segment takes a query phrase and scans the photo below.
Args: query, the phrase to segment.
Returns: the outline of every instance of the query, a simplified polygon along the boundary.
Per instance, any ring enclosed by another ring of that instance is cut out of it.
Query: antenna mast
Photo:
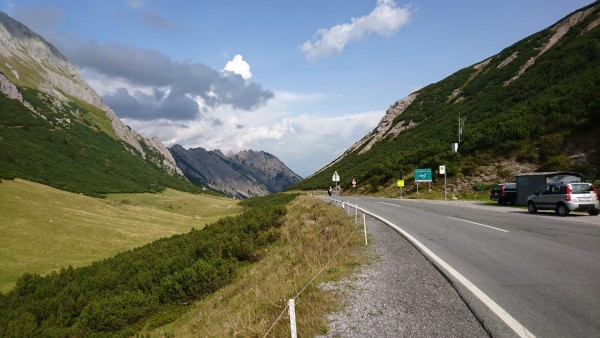
[[[459,112],[458,123],[458,143],[462,142],[461,141],[462,129],[464,125],[464,119],[461,119],[460,114]]]

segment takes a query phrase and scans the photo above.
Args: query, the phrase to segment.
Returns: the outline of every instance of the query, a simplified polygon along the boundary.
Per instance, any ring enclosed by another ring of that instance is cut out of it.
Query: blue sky
[[[269,1],[265,0],[163,0],[60,0],[34,1],[0,0],[0,9],[28,26],[54,45],[65,55],[124,122],[146,137],[158,136],[166,145],[181,144],[184,148],[201,147],[209,150],[236,151],[247,149],[264,150],[278,157],[299,175],[306,177],[329,163],[376,126],[390,105],[422,87],[441,80],[460,69],[478,63],[525,37],[550,26],[570,13],[593,2],[589,0],[508,0],[498,1],[466,0],[462,1],[338,0]]]

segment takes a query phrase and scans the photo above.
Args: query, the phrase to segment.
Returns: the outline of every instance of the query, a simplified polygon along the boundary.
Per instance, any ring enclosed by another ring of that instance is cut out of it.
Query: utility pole
[[[462,129],[464,125],[464,119],[461,119],[460,115],[460,111],[459,113],[458,122],[458,143],[462,142],[461,141]]]

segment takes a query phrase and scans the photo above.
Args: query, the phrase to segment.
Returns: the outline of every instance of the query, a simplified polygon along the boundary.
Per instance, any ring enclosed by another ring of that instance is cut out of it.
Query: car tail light
[[[505,187],[503,184],[501,187],[501,195],[504,196],[505,196]]]
[[[571,186],[572,185],[568,184],[566,186],[566,201],[571,201]]]
[[[600,200],[599,196],[598,198],[598,193],[594,185],[592,183],[592,187],[594,192],[596,196],[596,199],[599,200]]]

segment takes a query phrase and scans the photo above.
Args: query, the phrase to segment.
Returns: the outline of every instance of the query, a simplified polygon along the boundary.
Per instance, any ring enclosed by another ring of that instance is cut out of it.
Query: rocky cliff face
[[[230,154],[228,157],[250,171],[260,180],[273,190],[277,192],[281,191],[301,180],[301,177],[292,171],[282,162],[275,156],[266,152],[262,151],[245,150],[235,154]]]
[[[134,149],[143,158],[156,158],[155,154],[147,153],[141,143],[145,143],[149,150],[158,154],[162,159],[159,164],[169,171],[175,173],[182,174],[167,148],[157,139],[148,140],[126,126],[122,122],[110,108],[103,103],[101,99],[63,55],[53,46],[28,28],[0,11],[0,88],[1,92],[13,99],[17,99],[25,105],[30,106],[23,98],[17,87],[33,88],[48,94],[54,98],[56,106],[61,106],[70,100],[68,96],[81,100],[101,109],[111,121],[112,129],[117,138]]]
[[[170,150],[177,164],[182,170],[186,177],[193,183],[209,187],[230,196],[238,198],[244,198],[256,196],[262,196],[281,191],[300,180],[300,176],[294,173],[275,156],[262,151],[258,152],[250,150],[227,156],[220,151],[208,151],[202,148],[185,149],[179,145],[174,145]]]

